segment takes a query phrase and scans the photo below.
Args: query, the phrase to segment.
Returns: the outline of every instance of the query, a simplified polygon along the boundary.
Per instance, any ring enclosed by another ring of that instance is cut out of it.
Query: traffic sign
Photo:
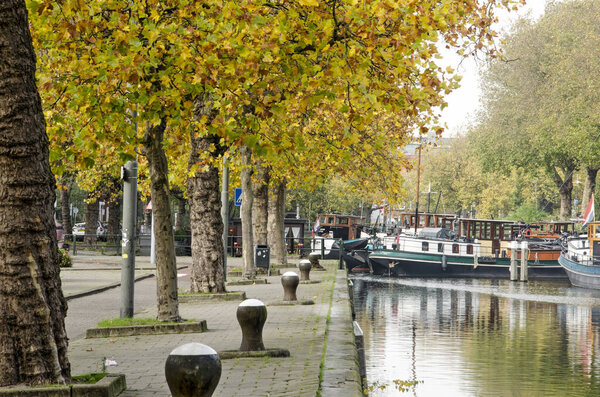
[[[234,194],[235,200],[234,199],[235,206],[241,206],[242,200],[242,189],[240,188],[235,188]]]

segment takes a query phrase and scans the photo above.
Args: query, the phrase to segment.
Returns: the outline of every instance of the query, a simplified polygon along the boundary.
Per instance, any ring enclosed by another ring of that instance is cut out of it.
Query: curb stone
[[[207,331],[206,319],[196,322],[165,324],[141,325],[114,327],[105,327],[91,328],[86,331],[86,338],[95,338],[112,337],[127,336],[167,334],[196,333],[202,333]]]
[[[107,373],[101,380],[94,384],[75,384],[62,386],[40,387],[13,387],[6,389],[0,389],[0,396],[15,397],[25,396],[38,397],[109,397],[118,396],[122,391],[126,389],[126,379],[124,374]]]

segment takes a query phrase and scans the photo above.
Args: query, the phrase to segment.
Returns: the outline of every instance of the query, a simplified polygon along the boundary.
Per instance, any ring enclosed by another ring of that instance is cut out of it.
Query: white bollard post
[[[510,246],[511,257],[510,260],[510,280],[513,281],[517,281],[518,279],[517,265],[517,261],[518,243],[515,241],[511,241]]]
[[[524,282],[528,281],[528,244],[526,241],[522,241],[521,244],[521,264],[520,281]]]

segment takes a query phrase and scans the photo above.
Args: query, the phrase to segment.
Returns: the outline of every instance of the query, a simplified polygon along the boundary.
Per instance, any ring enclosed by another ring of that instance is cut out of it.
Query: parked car
[[[77,241],[83,241],[85,234],[85,230],[86,222],[82,223],[76,223],[73,227],[73,234]],[[106,229],[99,220],[97,223],[96,235],[99,240],[105,240],[106,236]]]

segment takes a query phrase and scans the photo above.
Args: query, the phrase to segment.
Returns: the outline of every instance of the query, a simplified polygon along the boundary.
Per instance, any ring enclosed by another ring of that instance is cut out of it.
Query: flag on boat
[[[582,227],[583,229],[586,225],[595,220],[594,202],[594,198],[593,194],[592,194],[585,211],[584,215],[583,216]]]
[[[312,232],[312,236],[314,237],[318,232],[320,228],[320,223],[318,215],[317,218],[314,224]]]

